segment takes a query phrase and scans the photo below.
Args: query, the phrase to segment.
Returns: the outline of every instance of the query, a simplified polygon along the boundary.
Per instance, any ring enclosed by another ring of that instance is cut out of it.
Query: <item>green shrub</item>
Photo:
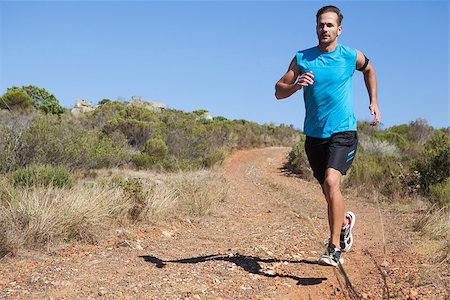
[[[192,111],[192,114],[197,115],[195,116],[200,117],[202,116],[206,113],[208,113],[208,111],[204,109],[198,109],[200,110],[196,110]]]
[[[350,186],[360,188],[369,194],[373,194],[376,191],[388,198],[392,199],[398,196],[404,196],[409,192],[403,179],[406,177],[405,168],[397,159],[391,156],[382,156],[372,155],[361,152],[356,155],[356,156],[348,176],[345,181],[346,186]]]
[[[127,138],[128,144],[136,150],[141,151],[148,155],[141,154],[133,156],[133,163],[139,168],[168,168],[172,170],[199,168],[211,165],[221,160],[220,152],[235,149],[241,149],[264,146],[285,145],[292,145],[298,138],[299,132],[290,126],[261,125],[243,120],[230,121],[222,117],[218,117],[211,121],[205,122],[198,120],[198,115],[204,113],[204,110],[199,110],[192,113],[186,113],[182,111],[166,109],[159,113],[152,112],[143,108],[135,106],[127,107],[125,103],[111,102],[102,105],[92,112],[85,115],[82,119],[84,126],[101,130],[112,138],[119,133]],[[159,159],[149,158],[153,155]],[[160,152],[151,154],[152,151]]]
[[[106,103],[110,103],[113,102],[109,99],[103,99],[97,104],[101,105],[108,104]]]
[[[144,150],[140,153],[132,157],[132,161],[138,169],[167,169],[165,162],[168,158],[169,150],[166,144],[163,139],[159,138],[153,138],[148,141],[145,146]]]
[[[298,175],[302,178],[308,180],[313,180],[313,173],[309,165],[308,159],[305,150],[304,146],[305,140],[305,136],[302,136],[299,142],[294,145],[288,156],[288,161],[285,167],[293,173]]]
[[[399,149],[404,149],[406,148],[408,143],[404,136],[400,135],[399,133],[388,131],[379,132],[376,136],[378,139],[386,142],[390,144],[396,145]]]
[[[8,90],[4,95],[0,97],[0,108],[3,109],[7,109],[11,110],[17,108],[25,108],[32,107],[33,105],[33,100],[29,97],[27,93],[21,90],[13,89],[15,90]]]
[[[52,186],[61,188],[66,187],[71,187],[73,182],[73,178],[69,171],[61,167],[58,167],[46,165],[35,165],[19,169],[11,173],[9,177],[11,183],[15,186],[22,186],[26,187],[39,186],[43,186],[45,187]]]
[[[163,159],[168,155],[169,151],[168,147],[163,139],[159,137],[155,137],[147,141],[146,146],[145,144],[144,152],[149,155],[155,157],[159,159]]]
[[[18,87],[14,86],[8,89],[8,91],[20,91],[24,92],[32,99],[32,103],[37,109],[42,111],[45,113],[60,115],[64,112],[64,108],[59,104],[59,102],[55,96],[49,93],[46,89],[31,85],[27,86]]]
[[[129,211],[129,218],[133,221],[139,220],[141,215],[146,207],[147,203],[147,199],[149,192],[144,190],[144,187],[141,180],[138,178],[130,178],[124,179],[118,178],[114,178],[112,182],[113,184],[119,186],[124,192],[124,196],[126,197],[125,201],[129,201],[131,204]]]
[[[21,137],[23,146],[20,155],[21,166],[33,164],[43,164],[60,165],[65,166],[71,169],[88,169],[117,166],[125,161],[128,156],[125,151],[126,144],[126,140],[118,141],[114,141],[107,136],[96,130],[88,130],[81,128],[72,119],[63,120],[46,116],[41,116],[31,121],[30,125]]]
[[[135,155],[133,155],[131,160],[137,169],[151,169],[155,168],[156,164],[158,163],[158,159],[155,157],[148,154],[144,152]]]
[[[447,178],[447,180],[441,183],[438,183],[430,186],[430,198],[431,202],[436,204],[439,207],[444,207],[450,205],[450,178]]]
[[[442,130],[435,132],[434,136],[425,143],[421,156],[412,163],[412,169],[420,173],[419,183],[422,191],[426,194],[429,192],[430,186],[445,182],[450,175],[450,137]]]
[[[204,157],[202,161],[202,165],[207,168],[211,167],[218,163],[220,163],[224,160],[225,156],[224,152],[218,150],[214,150]]]
[[[227,119],[225,117],[221,116],[215,116],[217,117],[213,117],[213,120],[217,122],[227,121]]]
[[[388,139],[391,138],[400,142],[396,145],[401,148],[407,144],[415,144],[421,146],[433,135],[434,130],[428,123],[426,119],[418,119],[412,121],[407,125],[405,124],[393,126],[389,128],[383,132],[379,132],[380,135],[390,135],[395,134],[396,136],[387,137]],[[394,140],[389,140],[387,141],[391,142]]]
[[[173,172],[185,171],[196,170],[200,169],[202,166],[201,161],[197,160],[179,158],[171,155],[171,156],[166,157],[165,159],[161,161],[159,167],[160,165],[161,169]]]
[[[132,105],[134,106],[129,106],[121,110],[105,123],[102,130],[109,135],[116,131],[120,132],[127,137],[129,144],[139,150],[143,149],[147,141],[152,138],[160,135],[160,122],[157,113],[150,111],[148,109]]]
[[[433,128],[426,123],[428,122],[424,119],[418,119],[407,124],[398,125],[391,127],[386,130],[382,131],[378,131],[374,134],[377,138],[388,142],[397,146],[403,153],[404,158],[415,159],[419,157],[424,145],[426,141],[428,141],[433,134]]]
[[[101,131],[105,131],[104,128],[105,124],[111,120],[115,116],[119,114],[119,112],[125,109],[125,104],[117,101],[110,102],[106,101],[106,102],[102,104],[94,110],[86,113],[81,116],[81,121],[84,128],[91,129],[95,129]]]

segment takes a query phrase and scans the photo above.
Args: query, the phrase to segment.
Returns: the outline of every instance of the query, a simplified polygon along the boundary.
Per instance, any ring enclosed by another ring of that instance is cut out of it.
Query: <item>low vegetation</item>
[[[406,125],[394,126],[384,130],[373,128],[366,122],[358,124],[359,140],[358,153],[348,175],[343,179],[344,187],[350,189],[356,189],[359,195],[365,196],[370,199],[374,197],[379,198],[386,203],[393,203],[412,204],[414,199],[421,198],[427,203],[429,208],[415,225],[416,230],[440,245],[433,250],[440,255],[433,255],[435,261],[450,262],[450,222],[448,218],[450,211],[450,128],[444,129],[433,129],[423,118]],[[308,180],[312,180],[307,159],[304,153],[304,137],[292,149],[287,167],[293,172]]]
[[[227,194],[227,185],[222,177],[212,170],[193,171],[162,174],[158,173],[111,170],[102,175],[97,175],[96,181],[92,182],[87,179],[80,179],[71,187],[66,186],[60,187],[53,185],[14,186],[9,179],[4,176],[0,179],[0,254],[14,253],[21,248],[43,248],[70,241],[78,241],[90,243],[97,241],[108,229],[138,222],[151,224],[161,220],[188,217],[192,219],[211,213],[218,202],[223,202]]]
[[[211,212],[218,203],[224,200],[227,194],[227,184],[214,167],[222,162],[226,155],[235,149],[271,146],[290,146],[299,138],[300,132],[291,126],[266,124],[262,125],[244,120],[228,120],[224,117],[204,118],[205,110],[186,112],[170,109],[156,111],[129,103],[102,99],[96,109],[76,117],[60,106],[57,98],[45,89],[30,85],[10,88],[0,98],[0,257],[23,248],[43,248],[70,241],[94,242],[109,229],[118,226],[156,222],[162,220],[186,217],[193,220]]]
[[[292,145],[299,137],[300,133],[291,126],[262,125],[244,120],[228,120],[220,116],[212,120],[200,119],[197,114],[173,110],[157,112],[141,107],[119,102],[106,101],[101,106],[79,118],[75,118],[67,112],[58,116],[44,113],[36,109],[1,110],[0,125],[0,173],[11,172],[32,164],[64,166],[70,170],[86,170],[127,165],[132,168],[175,171],[180,170],[193,170],[212,166],[222,161],[226,154],[235,149],[240,149],[279,145]]]
[[[14,186],[18,186],[29,187],[40,186],[47,187],[52,186],[61,188],[66,187],[71,187],[73,180],[73,176],[67,170],[62,167],[46,166],[32,165],[12,172],[9,177],[10,183]]]

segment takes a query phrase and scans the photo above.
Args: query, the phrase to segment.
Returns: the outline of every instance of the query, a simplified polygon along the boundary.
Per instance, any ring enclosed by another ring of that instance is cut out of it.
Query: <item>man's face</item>
[[[338,15],[333,12],[326,12],[319,16],[317,21],[316,30],[320,45],[321,44],[330,44],[334,42],[339,34],[342,32],[342,27],[338,23]]]

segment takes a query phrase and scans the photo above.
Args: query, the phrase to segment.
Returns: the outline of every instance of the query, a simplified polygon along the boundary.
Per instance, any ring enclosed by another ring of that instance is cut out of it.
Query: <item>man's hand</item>
[[[311,70],[308,72],[304,73],[299,76],[296,82],[296,85],[300,86],[300,89],[306,86],[312,85],[314,82],[314,76]]]
[[[372,121],[371,126],[375,126],[379,123],[381,118],[380,111],[377,104],[372,104],[369,106],[370,114],[373,115],[374,115],[374,120]]]

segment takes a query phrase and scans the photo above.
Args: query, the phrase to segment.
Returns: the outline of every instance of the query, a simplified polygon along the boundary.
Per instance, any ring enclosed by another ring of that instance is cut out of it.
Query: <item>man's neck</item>
[[[321,52],[331,52],[335,50],[337,46],[337,42],[333,42],[335,43],[327,44],[323,44],[319,43],[318,47]]]

